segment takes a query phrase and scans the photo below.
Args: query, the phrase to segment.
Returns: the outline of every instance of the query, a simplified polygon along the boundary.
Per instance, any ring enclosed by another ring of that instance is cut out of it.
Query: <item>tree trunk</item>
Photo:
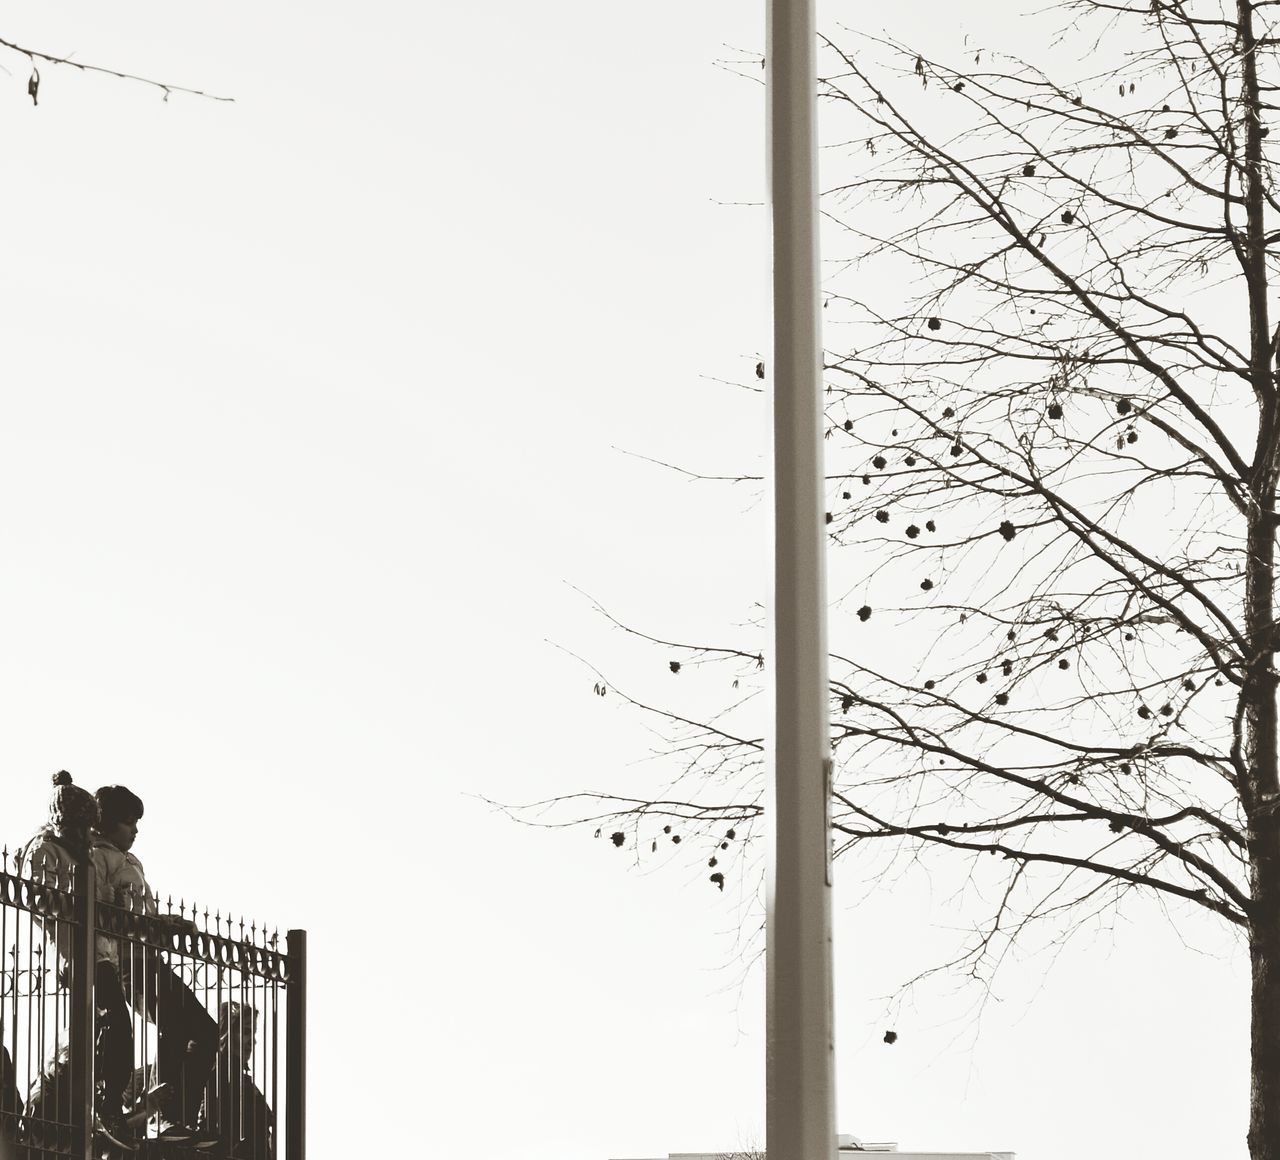
[[[1280,916],[1277,912],[1276,885],[1276,859],[1270,856],[1271,869],[1258,877],[1271,876],[1270,901],[1265,910],[1259,904],[1251,935],[1252,988],[1251,1051],[1251,1096],[1248,1141],[1251,1160],[1280,1160]]]
[[[1250,913],[1251,991],[1251,1095],[1248,1140],[1251,1160],[1280,1160],[1280,832],[1275,808],[1280,804],[1277,759],[1275,580],[1275,497],[1280,454],[1274,344],[1269,318],[1262,138],[1262,90],[1258,79],[1254,0],[1237,0],[1238,35],[1241,47],[1245,225],[1240,254],[1250,303],[1250,378],[1258,409],[1258,437],[1248,483],[1251,501],[1246,546],[1245,617],[1248,648],[1241,691],[1244,729],[1240,793],[1247,819],[1252,901]]]
[[[1250,520],[1246,611],[1251,647],[1255,650],[1241,695],[1245,701],[1245,773],[1242,796],[1248,816],[1252,891],[1250,942],[1252,977],[1251,1006],[1251,1096],[1248,1141],[1251,1160],[1280,1160],[1280,827],[1277,758],[1277,680],[1274,670],[1274,523],[1269,511],[1274,505],[1274,487],[1267,487],[1262,495],[1265,509]]]
[[[1246,550],[1245,620],[1249,651],[1241,694],[1244,710],[1244,761],[1240,790],[1247,818],[1252,894],[1250,920],[1251,988],[1251,1093],[1248,1141],[1251,1160],[1280,1160],[1280,822],[1275,811],[1280,802],[1277,762],[1277,715],[1274,653],[1276,645],[1274,560],[1276,524],[1275,508],[1280,451],[1274,345],[1279,337],[1270,334],[1262,140],[1262,92],[1256,69],[1257,50],[1253,0],[1236,0],[1241,51],[1246,223],[1242,260],[1249,292],[1251,342],[1250,376],[1258,409],[1258,438],[1249,482],[1253,505],[1250,511]]]

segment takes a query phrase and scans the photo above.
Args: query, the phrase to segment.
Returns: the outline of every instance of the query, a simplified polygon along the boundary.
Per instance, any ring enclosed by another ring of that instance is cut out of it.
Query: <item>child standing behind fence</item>
[[[121,974],[136,1011],[155,1022],[158,1038],[156,1075],[167,1087],[160,1103],[160,1139],[176,1142],[187,1141],[196,1147],[212,1146],[217,1140],[197,1128],[204,1087],[218,1047],[218,1027],[202,1003],[154,948],[136,944],[123,944],[126,953],[119,955]],[[144,809],[142,800],[125,786],[114,785],[100,788],[95,795],[100,816],[94,846],[95,863],[100,865],[113,904],[152,916],[163,935],[194,930],[194,924],[175,915],[159,915],[155,897],[146,879],[141,862],[131,852]]]
[[[132,1072],[133,1043],[130,1019],[114,957],[114,940],[97,938],[93,993],[97,1015],[95,1034],[98,1079],[95,1095],[97,1121],[95,1131],[117,1145],[128,1147],[128,1134],[123,1122],[121,1099]],[[19,853],[20,872],[33,881],[64,890],[72,889],[76,868],[90,858],[90,828],[97,823],[98,808],[93,794],[73,784],[71,775],[63,769],[53,776],[54,791],[49,804],[49,820]],[[56,1121],[55,1107],[70,1095],[57,1096],[66,1082],[66,1060],[47,1061],[26,1116],[32,1132],[41,1121]],[[37,918],[49,938],[53,942],[64,973],[70,969],[72,957],[70,922]],[[101,902],[113,901],[96,857],[96,899]]]

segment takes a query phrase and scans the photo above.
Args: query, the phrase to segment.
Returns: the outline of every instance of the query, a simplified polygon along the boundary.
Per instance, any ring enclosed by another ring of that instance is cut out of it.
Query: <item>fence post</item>
[[[93,984],[96,954],[95,872],[91,861],[86,860],[77,866],[73,881],[74,919],[72,926],[72,953],[70,1024],[70,1048],[71,1058],[73,1153],[87,1160],[94,1160],[93,1139],[94,1115],[94,1033],[95,1011]]]
[[[286,988],[286,1103],[285,1160],[305,1160],[306,1104],[306,930],[287,931],[288,982]]]

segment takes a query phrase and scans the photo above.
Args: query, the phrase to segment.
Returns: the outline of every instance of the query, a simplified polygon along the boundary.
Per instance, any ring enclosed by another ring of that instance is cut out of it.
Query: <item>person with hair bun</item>
[[[50,799],[48,821],[19,852],[20,865],[28,864],[55,877],[70,879],[76,865],[88,857],[91,828],[97,823],[98,811],[95,795],[73,783],[72,775],[67,770],[61,770],[52,776],[53,792]]]
[[[98,937],[93,989],[96,1010],[95,1045],[98,1078],[95,1094],[95,1134],[120,1148],[133,1149],[122,1112],[122,1096],[131,1074],[133,1043],[130,1018],[119,976],[111,961],[107,946],[115,941]],[[63,769],[53,776],[54,790],[49,804],[49,821],[18,853],[19,872],[33,881],[61,890],[73,889],[76,869],[91,859],[91,830],[98,822],[98,806],[94,795],[74,784],[71,775]],[[35,1120],[48,1118],[41,1109],[43,1104],[57,1105],[62,1081],[62,1062],[55,1060],[51,1068],[43,1073],[29,1116]],[[54,945],[63,971],[69,971],[72,960],[72,924],[40,917],[35,918]],[[99,903],[112,901],[101,867],[97,865],[95,897]]]

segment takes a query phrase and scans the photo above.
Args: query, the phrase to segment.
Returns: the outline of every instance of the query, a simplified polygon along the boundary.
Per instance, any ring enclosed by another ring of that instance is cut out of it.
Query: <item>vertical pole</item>
[[[306,931],[290,929],[287,933],[288,978],[286,988],[286,1099],[285,1160],[305,1160],[306,1094]]]
[[[94,1041],[95,1005],[93,987],[96,953],[95,872],[92,862],[87,859],[78,865],[73,879],[74,917],[72,936],[71,1004],[69,1013],[72,1099],[71,1110],[74,1154],[86,1160],[95,1160],[93,1145],[94,1108]]]
[[[832,1005],[829,792],[830,771],[826,628],[822,375],[819,294],[815,0],[768,0],[766,48],[769,168],[772,208],[773,258],[774,515],[773,670],[775,712],[772,755],[772,853],[767,888],[766,1150],[770,1160],[833,1160],[836,1155]]]

